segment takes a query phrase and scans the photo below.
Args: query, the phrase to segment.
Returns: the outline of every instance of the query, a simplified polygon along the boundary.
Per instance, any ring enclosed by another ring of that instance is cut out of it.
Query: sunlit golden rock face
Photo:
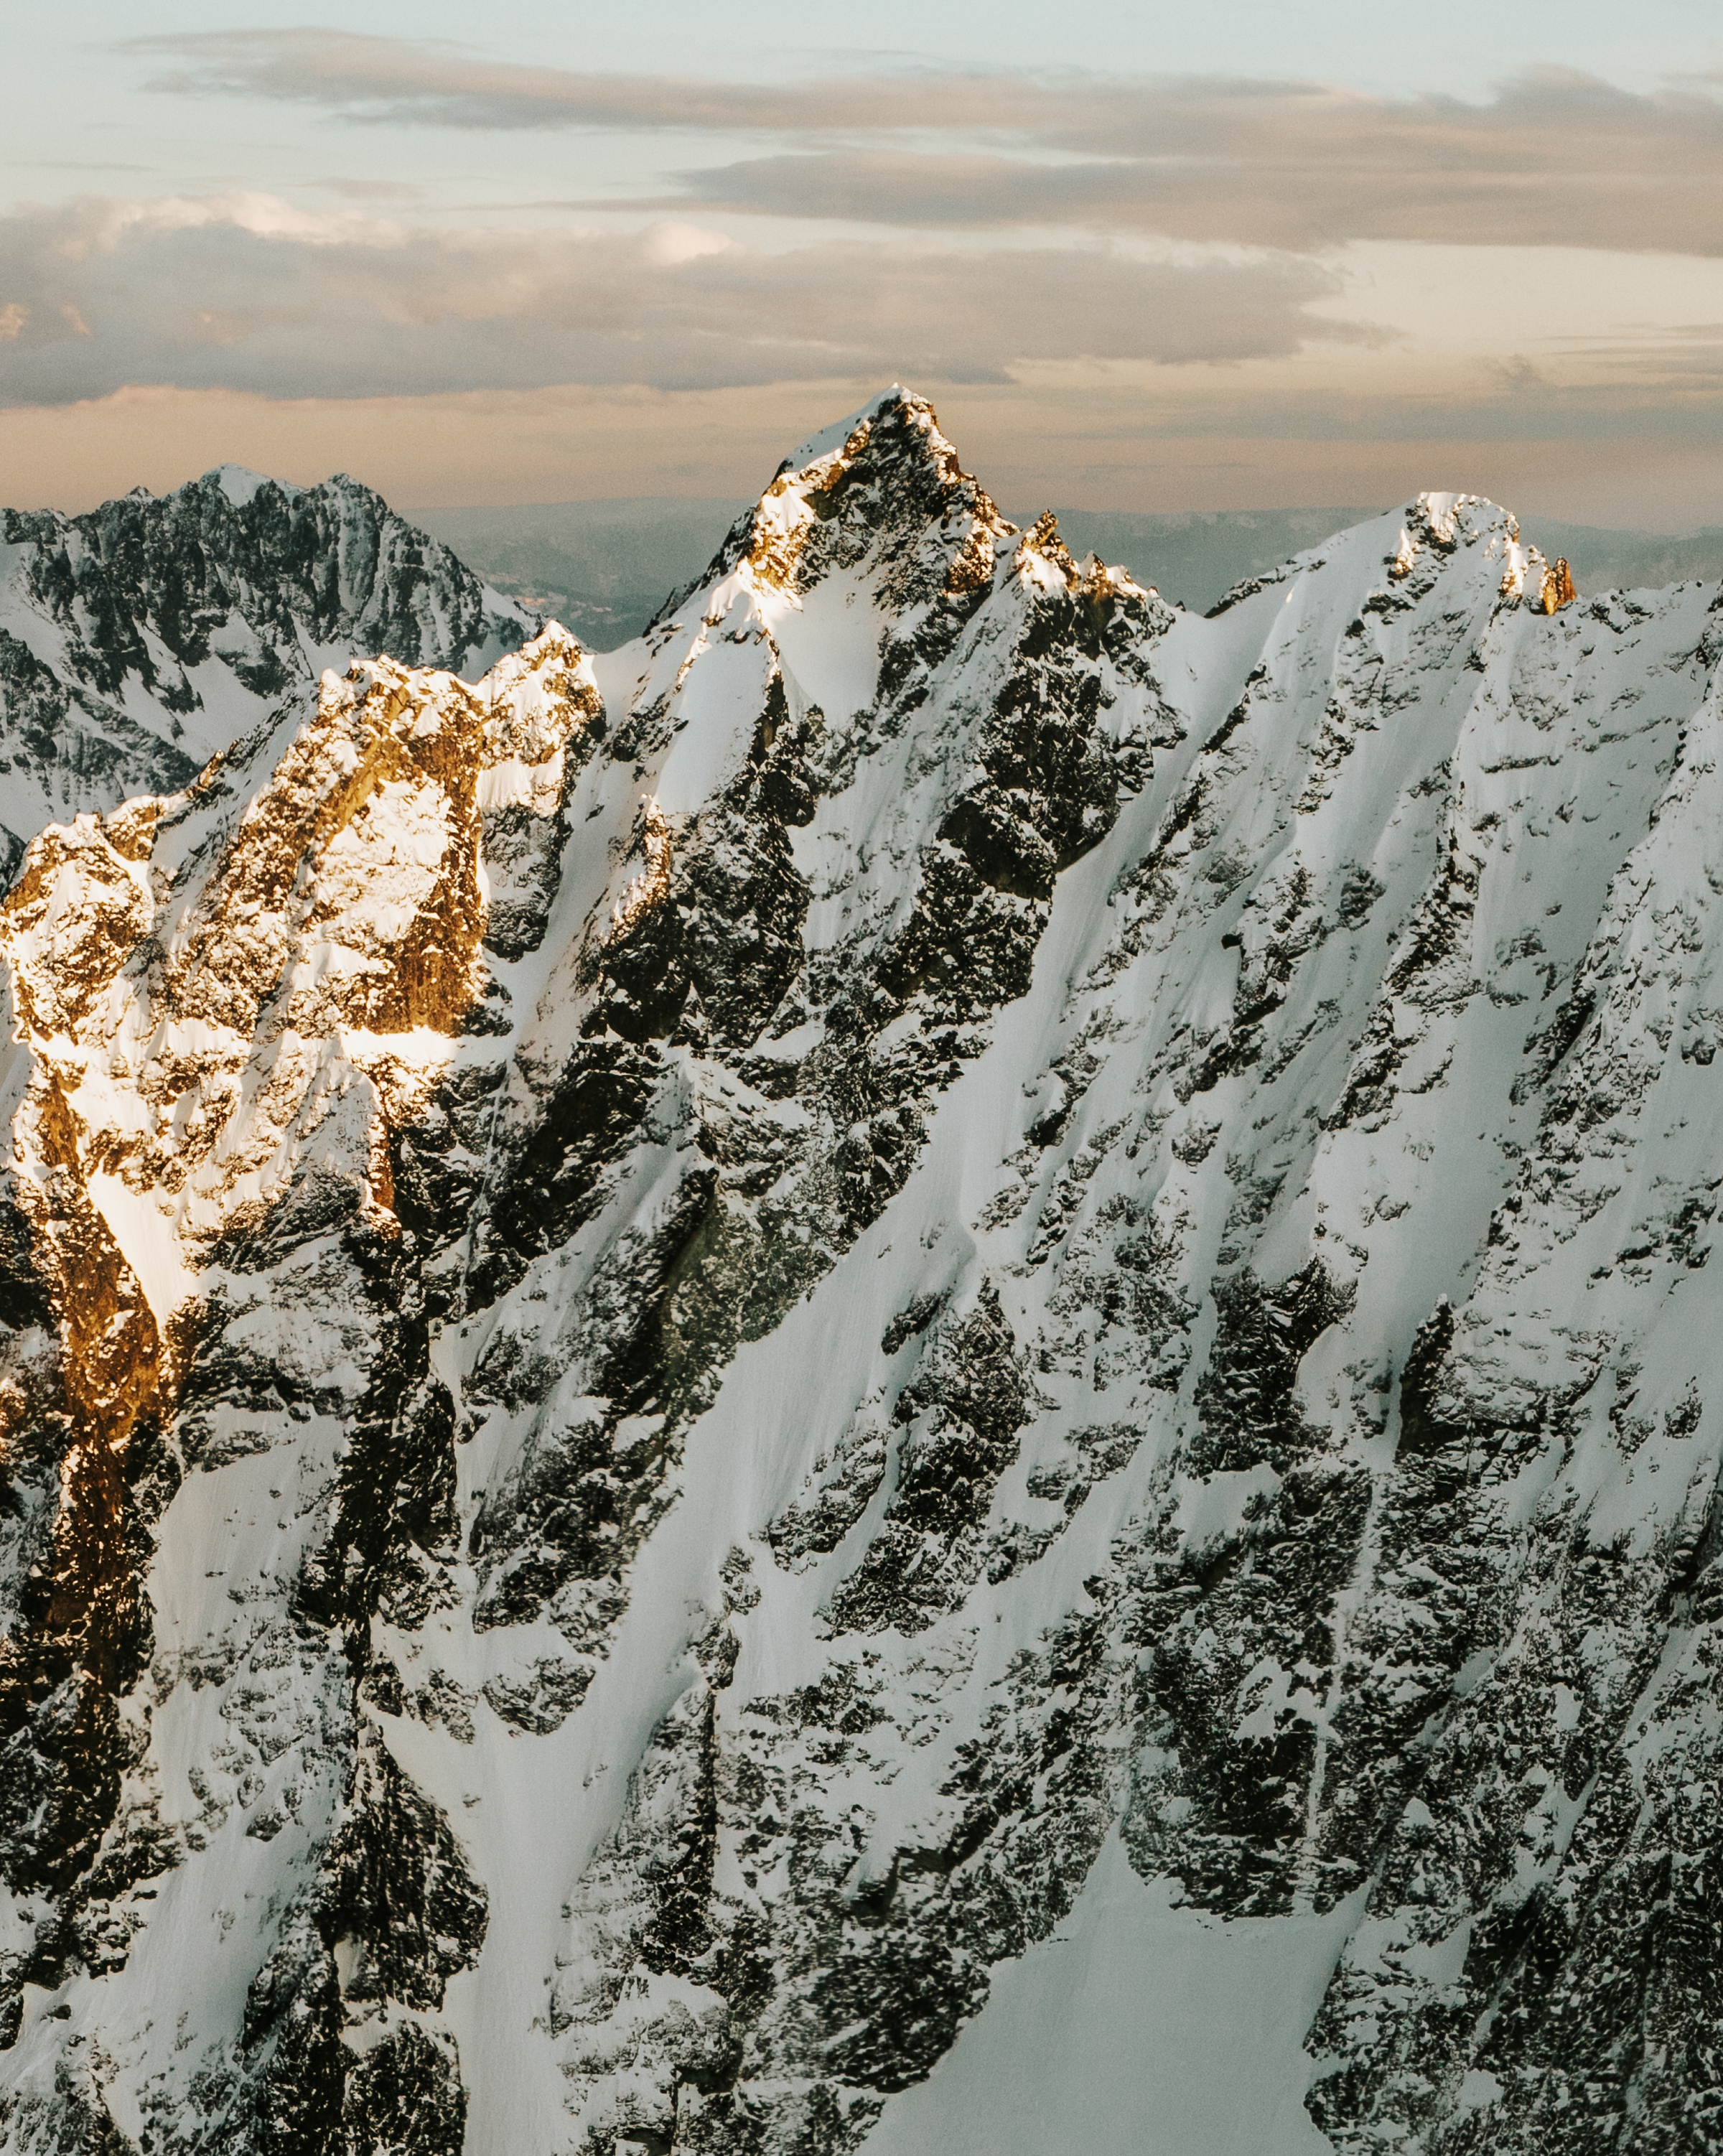
[[[0,942],[41,1086],[57,1087],[85,1172],[98,1168],[160,1215],[174,1246],[218,1232],[234,1204],[264,1200],[284,1183],[340,1100],[365,1090],[369,1149],[434,1079],[486,980],[485,812],[516,804],[540,815],[558,812],[570,749],[598,716],[598,697],[577,645],[554,629],[510,657],[477,686],[380,660],[322,680],[312,710],[213,766],[185,793],[44,832],[0,916]]]
[[[1567,560],[1559,557],[1554,562],[1545,567],[1540,588],[1536,595],[1536,603],[1546,615],[1552,614],[1577,600],[1577,594]]]
[[[154,1448],[199,1336],[203,1270],[221,1237],[269,1216],[306,1173],[346,1181],[379,1233],[393,1235],[391,1135],[417,1112],[454,1055],[467,1016],[485,993],[490,900],[485,832],[514,818],[561,834],[561,802],[603,710],[580,646],[552,628],[471,686],[449,675],[377,660],[335,675],[174,797],[144,799],[42,833],[0,912],[0,942],[24,1075],[13,1122],[10,1199],[25,1224],[56,1341],[57,1409],[46,1414],[11,1380],[0,1397],[0,1428],[59,1426],[68,1435],[40,1592],[0,1647],[0,1735],[21,1725],[44,1696],[64,1694],[58,1755],[71,1786],[88,1779],[91,1832],[115,1803],[113,1696],[136,1680],[150,1627],[139,1597],[141,1443]],[[87,1833],[68,1825],[54,1830],[73,1869],[88,1857]]]
[[[1551,562],[1536,546],[1520,544],[1516,526],[1503,541],[1505,566],[1499,588],[1501,598],[1520,600],[1530,609],[1549,616],[1574,603],[1578,595],[1567,561],[1562,557]]]
[[[16,1173],[18,1199],[60,1263],[74,1365],[84,1330],[105,1342],[138,1279],[85,1194],[91,1177],[110,1178],[159,1224],[162,1278],[150,1291],[161,1319],[189,1284],[198,1241],[219,1230],[233,1208],[278,1191],[355,1088],[367,1097],[361,1171],[388,1127],[435,1079],[486,980],[486,815],[514,808],[551,819],[602,706],[579,645],[552,628],[471,686],[449,674],[373,660],[322,680],[308,711],[286,706],[264,735],[216,759],[183,794],[141,800],[42,833],[0,912],[0,939],[19,1038],[31,1058]]]

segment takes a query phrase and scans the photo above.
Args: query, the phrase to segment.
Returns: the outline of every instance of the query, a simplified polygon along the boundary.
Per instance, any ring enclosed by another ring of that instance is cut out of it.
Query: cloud
[[[1416,161],[1408,146],[1373,161],[1364,152],[1347,162],[1341,121],[1314,143],[1254,141],[1226,148],[1217,135],[1213,155],[1047,163],[1018,158],[874,150],[789,152],[685,172],[684,195],[654,198],[653,207],[842,219],[859,223],[933,227],[1070,226],[1305,252],[1360,241],[1574,248],[1617,252],[1723,255],[1723,221],[1716,212],[1723,177],[1722,116],[1715,170],[1642,172],[1601,146],[1594,161],[1528,172],[1520,153]]]
[[[356,121],[479,129],[606,128],[775,137],[782,149],[685,174],[685,194],[658,203],[669,212],[695,206],[906,225],[1065,223],[1304,251],[1356,239],[1723,254],[1723,101],[1709,77],[1654,95],[1631,94],[1574,70],[1549,68],[1513,81],[1482,104],[1447,97],[1392,98],[1305,83],[1205,80],[1147,81],[1003,73],[879,72],[777,85],[594,74],[512,65],[449,46],[316,29],[193,33],[132,41],[164,90],[309,102]]]
[[[1331,270],[1293,256],[1194,263],[1148,261],[1105,248],[969,249],[858,245],[760,252],[691,224],[661,223],[641,233],[425,228],[345,209],[314,214],[259,195],[135,202],[95,199],[0,218],[0,316],[16,332],[0,342],[0,403],[53,403],[103,396],[125,383],[151,383],[331,398],[581,384],[687,388],[902,374],[928,381],[1001,382],[1023,362],[1076,358],[1169,364],[1285,357],[1313,339],[1356,341],[1369,333],[1321,321],[1306,310],[1340,290]]]
[[[651,225],[643,235],[643,245],[647,261],[654,267],[669,268],[708,255],[730,252],[736,244],[730,238],[712,229],[684,223],[664,221]]]
[[[127,40],[126,48],[156,64],[150,86],[172,92],[269,98],[319,105],[358,121],[490,130],[584,127],[791,133],[845,133],[857,129],[948,127],[965,119],[951,105],[954,80],[967,85],[988,116],[981,124],[1031,131],[1046,121],[1046,91],[1032,80],[1002,75],[951,76],[943,73],[866,74],[793,85],[739,83],[707,78],[591,73],[503,63],[471,49],[324,28],[301,28],[160,34]]]

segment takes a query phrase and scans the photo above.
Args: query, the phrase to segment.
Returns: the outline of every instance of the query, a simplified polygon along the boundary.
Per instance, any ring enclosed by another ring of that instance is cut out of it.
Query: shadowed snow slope
[[[1333,539],[1205,620],[999,516],[916,398],[894,390],[787,464],[701,580],[639,641],[594,661],[552,626],[476,684],[379,659],[288,693],[193,783],[43,832],[3,910],[13,1149],[0,1209],[0,1401],[11,1499],[0,1529],[0,2149],[247,2156],[964,2152],[1697,2151],[1718,2148],[1718,1328],[1705,1263],[1723,1172],[1720,604],[1711,586],[1576,603],[1489,503],[1433,495]]]

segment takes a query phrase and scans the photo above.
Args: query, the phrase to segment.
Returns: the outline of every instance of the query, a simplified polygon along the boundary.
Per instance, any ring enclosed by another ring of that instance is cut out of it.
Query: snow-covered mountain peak
[[[779,479],[796,475],[841,451],[858,429],[868,424],[881,413],[911,397],[900,383],[894,383],[852,413],[819,429],[797,447],[780,464],[776,477]]]
[[[513,654],[477,685],[377,659],[333,675],[181,794],[51,828],[36,840],[0,917],[0,937],[32,1071],[18,1128],[54,1132],[26,1150],[17,1200],[44,1237],[56,1230],[43,1178],[70,1159],[92,1175],[94,1218],[79,1217],[79,1236],[117,1244],[160,1323],[194,1290],[196,1268],[242,1222],[293,1205],[309,1182],[331,1204],[392,1229],[389,1136],[416,1118],[458,1058],[463,1029],[485,1014],[487,936],[513,949],[543,920],[556,875],[562,795],[600,711],[589,669],[573,640],[551,629]]]
[[[926,399],[894,388],[839,429],[827,430],[782,465],[756,506],[739,521],[703,580],[666,604],[660,622],[696,591],[710,588],[741,569],[756,588],[802,596],[833,575],[848,575],[854,586],[866,584],[876,602],[900,613],[965,593],[991,579],[994,555],[1014,532],[975,480],[965,472]]]
[[[485,588],[453,555],[397,517],[377,495],[345,475],[301,490],[226,465],[160,499],[141,491],[74,518],[49,512],[0,511],[0,871],[10,877],[29,838],[47,822],[113,808],[131,794],[172,792],[324,668],[377,653],[474,675],[537,629],[536,619]]]
[[[246,467],[228,462],[203,475],[201,484],[218,485],[230,503],[238,509],[245,508],[265,486],[274,485],[290,498],[304,490],[287,482],[274,480]]]
[[[298,680],[197,780],[44,832],[3,910],[13,1165],[0,1209],[0,1398],[12,1488],[0,1524],[0,2150],[299,2156],[687,2150],[690,2156],[915,2156],[956,2147],[1191,2146],[1193,2121],[1243,2149],[1669,2151],[1705,2145],[1716,1916],[1719,1440],[1709,1257],[1716,1210],[1721,596],[1702,586],[1563,603],[1504,511],[1434,494],[1326,542],[1200,619],[995,511],[918,398],[894,392],[780,473],[704,578],[637,644],[592,660],[551,627],[473,684],[388,658]]]

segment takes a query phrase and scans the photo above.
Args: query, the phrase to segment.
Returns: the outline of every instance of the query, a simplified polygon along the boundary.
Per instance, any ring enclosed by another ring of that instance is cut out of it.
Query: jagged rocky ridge
[[[371,490],[343,475],[306,490],[226,465],[161,499],[141,489],[85,516],[0,510],[0,879],[11,880],[29,838],[46,823],[188,784],[211,756],[262,722],[285,694],[363,654],[477,674],[539,627],[536,619],[481,583],[449,550],[409,525]]]
[[[1717,2148],[1717,1466],[1706,1264],[1715,1203],[1720,595],[1703,585],[1574,603],[1490,504],[1430,495],[1196,618],[998,516],[916,398],[896,392],[792,457],[707,576],[642,642],[594,662],[553,626],[474,685],[379,659],[300,691],[184,788],[44,832],[0,916],[9,982],[0,1696],[0,2147],[21,2151],[832,2152],[905,2148],[905,2102],[987,2004],[992,1978],[1074,1914],[1098,1865],[1160,1897],[1172,1939],[1290,1940],[1315,2009],[1302,2066],[1269,2064],[1335,2149],[1690,2152]]]

